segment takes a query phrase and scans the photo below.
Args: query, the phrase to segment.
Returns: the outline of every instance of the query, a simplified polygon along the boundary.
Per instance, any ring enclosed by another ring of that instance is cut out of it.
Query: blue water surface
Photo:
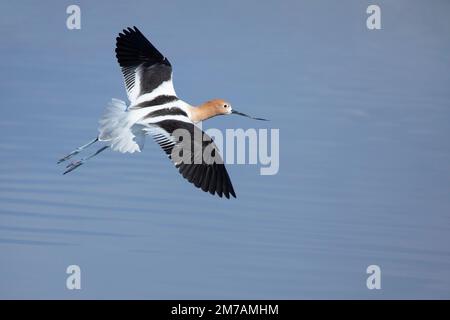
[[[2,1],[0,5],[1,70],[0,163],[0,298],[103,298],[200,299],[397,298],[450,298],[450,40],[450,1],[376,1],[381,8],[382,30],[367,30],[367,7],[371,1],[318,1],[114,1],[76,1],[81,9],[81,30],[66,29],[66,9],[72,1]],[[204,128],[276,128],[280,130],[280,169],[277,175],[262,176],[258,165],[227,165],[238,199],[226,200],[202,192],[183,180],[155,143],[148,139],[143,154],[125,155],[108,151],[65,177],[55,160],[96,135],[97,122],[110,98],[127,99],[114,53],[115,38],[120,29],[137,25],[173,63],[175,87],[179,96],[193,105],[215,97],[227,98],[240,111],[272,120],[264,123],[236,116],[214,118],[204,123]],[[82,271],[82,290],[66,289],[66,266],[78,264]],[[382,290],[366,289],[366,267],[375,264],[382,270]]]

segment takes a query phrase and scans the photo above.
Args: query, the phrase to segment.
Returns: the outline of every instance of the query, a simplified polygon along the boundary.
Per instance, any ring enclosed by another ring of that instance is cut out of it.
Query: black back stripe
[[[187,117],[188,116],[186,112],[181,109],[176,107],[171,107],[173,108],[166,108],[153,111],[147,114],[144,118],[144,119],[151,118],[155,117],[162,116],[179,115]]]
[[[166,64],[160,64],[152,65],[149,63],[144,63],[141,68],[140,77],[140,94],[149,93],[159,87],[163,82],[171,80],[172,70],[171,66]]]
[[[157,106],[180,100],[176,96],[168,95],[160,95],[149,101],[145,101],[131,107],[131,109],[139,109],[153,106]]]

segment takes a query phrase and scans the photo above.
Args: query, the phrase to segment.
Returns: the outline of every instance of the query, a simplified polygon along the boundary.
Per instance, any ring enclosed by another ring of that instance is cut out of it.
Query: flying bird
[[[178,98],[175,92],[172,80],[172,66],[168,59],[158,51],[137,27],[124,29],[116,39],[116,46],[115,53],[123,75],[127,95],[130,102],[128,106],[125,102],[117,99],[112,99],[99,122],[99,133],[97,137],[88,143],[77,148],[57,162],[62,163],[97,142],[104,142],[105,145],[92,154],[86,157],[68,164],[63,174],[71,172],[98,154],[108,149],[124,153],[140,152],[143,148],[146,135],[151,135],[172,161],[182,176],[197,187],[207,192],[228,198],[237,196],[217,147],[209,136],[196,126],[197,123],[215,116],[235,114],[259,120],[267,120],[260,118],[255,118],[233,109],[230,103],[222,99],[216,99],[210,100],[198,106],[193,106]],[[177,134],[178,130],[183,130],[189,134],[189,139],[182,139]],[[209,151],[210,158],[205,157],[205,150]],[[174,154],[179,154],[178,158],[174,160]]]

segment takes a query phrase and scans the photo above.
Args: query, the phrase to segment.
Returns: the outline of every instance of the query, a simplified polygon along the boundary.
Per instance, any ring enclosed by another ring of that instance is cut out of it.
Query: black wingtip
[[[116,57],[121,67],[136,67],[142,63],[146,63],[150,65],[161,63],[170,67],[170,63],[151,43],[141,32],[136,26],[128,27],[121,31],[116,38],[116,47],[115,49]]]

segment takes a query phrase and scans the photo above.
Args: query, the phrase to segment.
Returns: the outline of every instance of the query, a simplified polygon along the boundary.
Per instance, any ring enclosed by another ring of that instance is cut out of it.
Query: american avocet
[[[123,30],[116,39],[116,56],[124,77],[125,85],[130,104],[128,108],[124,101],[113,99],[99,123],[99,135],[88,143],[76,149],[58,161],[58,163],[66,161],[86,148],[99,141],[106,142],[106,145],[87,157],[69,164],[64,174],[69,173],[87,161],[108,148],[124,153],[131,153],[142,150],[146,135],[151,135],[168,155],[184,178],[205,192],[216,193],[221,197],[236,197],[231,181],[215,144],[195,123],[220,115],[236,114],[259,120],[266,120],[261,118],[254,118],[232,109],[231,104],[221,99],[210,100],[199,106],[195,107],[179,99],[175,92],[172,81],[172,68],[169,60],[160,53],[136,27]],[[189,133],[189,141],[181,139],[176,133],[180,128]],[[214,160],[206,159],[204,151],[208,149]],[[177,160],[172,156],[178,153],[181,158]]]

